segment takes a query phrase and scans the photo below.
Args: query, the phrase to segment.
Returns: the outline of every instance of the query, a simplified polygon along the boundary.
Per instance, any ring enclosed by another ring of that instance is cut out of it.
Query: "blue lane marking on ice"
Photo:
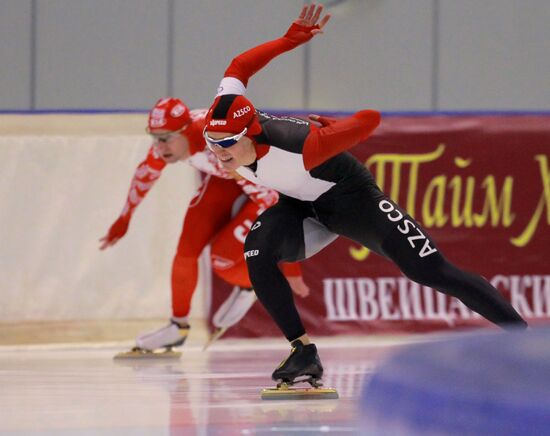
[[[550,425],[550,328],[546,327],[524,332],[501,333],[492,331],[478,332],[434,343],[413,345],[396,353],[379,367],[364,386],[361,401],[362,425],[376,429],[375,434],[392,434],[392,428],[406,429],[408,434],[434,434],[457,435],[500,434],[524,436],[526,432],[530,434],[547,434]]]

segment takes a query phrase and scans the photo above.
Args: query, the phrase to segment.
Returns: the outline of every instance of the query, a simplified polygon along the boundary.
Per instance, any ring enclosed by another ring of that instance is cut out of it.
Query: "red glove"
[[[123,216],[121,216],[113,223],[108,232],[107,235],[100,239],[101,245],[99,250],[104,250],[104,249],[117,243],[119,239],[123,237],[127,232],[130,220],[130,214]]]
[[[306,26],[293,22],[292,24],[283,37],[288,39],[297,45],[302,44],[312,39],[315,34],[311,31],[320,29],[320,25]]]
[[[286,38],[296,44],[301,44],[307,42],[317,34],[322,33],[323,28],[329,20],[331,16],[327,13],[322,19],[321,16],[323,9],[323,5],[316,5],[312,3],[304,5],[298,18],[292,24],[284,36]]]

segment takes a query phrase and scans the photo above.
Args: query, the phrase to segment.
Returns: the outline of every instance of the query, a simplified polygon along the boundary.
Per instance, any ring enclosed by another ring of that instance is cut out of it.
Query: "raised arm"
[[[317,34],[322,33],[322,30],[330,18],[330,14],[327,14],[321,18],[323,6],[313,4],[304,6],[299,16],[292,24],[286,33],[282,37],[265,43],[251,49],[235,57],[225,72],[224,77],[218,89],[218,95],[231,94],[239,94],[244,95],[249,78],[262,68],[274,58],[279,55],[309,41]]]

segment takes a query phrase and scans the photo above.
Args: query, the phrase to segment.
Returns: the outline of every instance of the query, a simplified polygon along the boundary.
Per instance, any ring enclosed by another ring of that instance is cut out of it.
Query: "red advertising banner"
[[[550,322],[550,115],[455,116],[388,116],[370,139],[351,151],[372,172],[381,188],[419,221],[435,240],[445,256],[463,269],[479,273],[491,282],[532,325]],[[309,334],[316,335],[416,332],[491,325],[455,299],[407,280],[392,263],[345,238],[339,239],[312,258],[302,262],[304,277],[312,292],[306,299],[296,298],[297,306]],[[281,334],[258,302],[242,321],[225,334],[229,337],[277,336]],[[214,277],[211,314],[231,291],[229,286]]]

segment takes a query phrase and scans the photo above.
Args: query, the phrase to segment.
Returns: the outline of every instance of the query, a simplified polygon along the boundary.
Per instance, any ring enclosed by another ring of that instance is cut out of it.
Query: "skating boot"
[[[291,343],[292,349],[291,353],[275,370],[272,375],[272,379],[278,383],[276,389],[262,389],[262,399],[337,399],[338,395],[337,390],[330,388],[322,388],[322,382],[323,368],[315,344],[304,345],[300,340],[296,340]],[[313,387],[309,388],[293,388],[290,386],[300,382],[307,382]]]
[[[181,352],[172,351],[172,347],[177,347],[183,345],[188,335],[190,327],[187,323],[180,323],[173,319],[171,319],[169,324],[152,332],[140,335],[136,340],[136,346],[131,350],[127,352],[117,354],[114,358],[132,358],[151,357],[178,358],[181,356]]]
[[[236,324],[243,318],[256,301],[257,299],[256,295],[253,289],[242,288],[235,286],[231,294],[218,309],[214,315],[212,321],[215,327],[214,331],[205,345],[203,351],[205,350],[225,333],[227,329]]]

